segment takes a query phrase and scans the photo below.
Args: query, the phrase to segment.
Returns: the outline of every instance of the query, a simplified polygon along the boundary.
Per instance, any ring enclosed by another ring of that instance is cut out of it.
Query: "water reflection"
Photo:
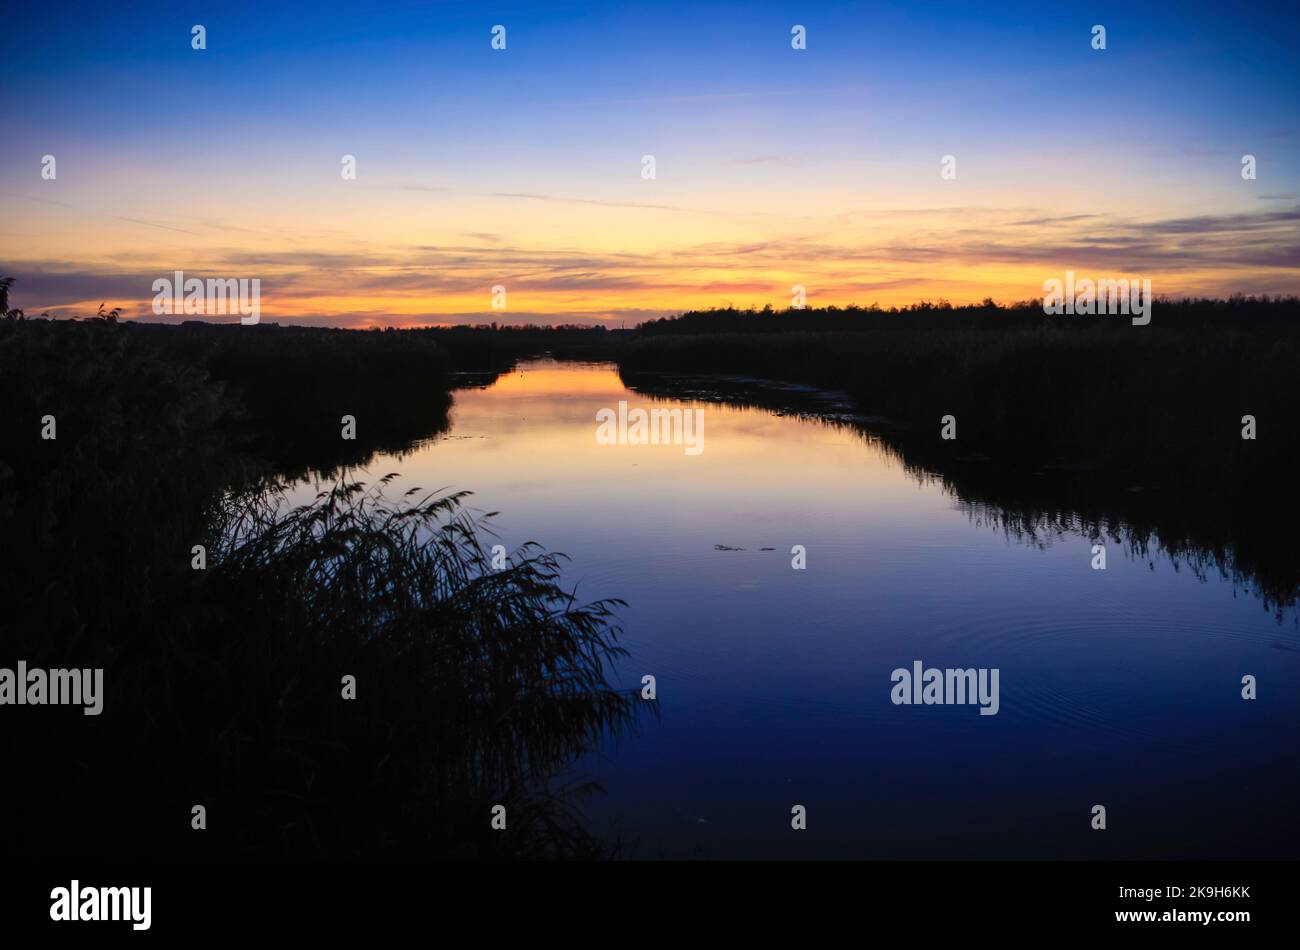
[[[1144,526],[1127,512],[1106,516],[1029,494],[1009,505],[1020,486],[992,474],[980,477],[980,461],[945,470],[856,426],[802,418],[799,392],[780,394],[782,413],[722,401],[705,384],[622,382],[610,365],[527,363],[486,389],[457,392],[450,431],[401,460],[408,483],[474,489],[472,505],[501,513],[497,528],[507,545],[537,538],[573,557],[565,576],[589,596],[617,595],[629,602],[617,675],[623,688],[638,689],[644,674],[656,676],[663,719],[634,740],[587,759],[579,771],[606,786],[586,807],[590,828],[617,835],[638,856],[1110,857],[1269,856],[1294,852],[1298,700],[1292,685],[1300,669],[1294,624],[1260,608],[1295,602],[1289,565],[1196,541],[1196,532],[1147,531],[1140,558],[1125,556]],[[963,707],[896,707],[889,702],[889,671],[917,660],[940,667],[999,667],[1002,710],[982,718]],[[687,457],[678,446],[597,445],[595,413],[622,400],[705,408],[705,452]],[[1105,571],[1090,570],[1092,537],[1119,537]],[[1098,801],[1121,817],[1105,835],[1090,832],[1088,810]],[[1253,703],[1241,700],[1239,679],[1248,672],[1273,687]],[[794,803],[809,809],[808,831],[789,830]],[[808,570],[791,570],[792,546],[807,548]]]

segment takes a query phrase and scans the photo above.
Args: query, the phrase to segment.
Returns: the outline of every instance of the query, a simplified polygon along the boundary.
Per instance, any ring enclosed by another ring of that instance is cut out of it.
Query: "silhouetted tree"
[[[9,292],[14,282],[14,278],[10,277],[0,278],[0,317],[9,322],[21,321],[25,319],[23,310],[9,308]]]

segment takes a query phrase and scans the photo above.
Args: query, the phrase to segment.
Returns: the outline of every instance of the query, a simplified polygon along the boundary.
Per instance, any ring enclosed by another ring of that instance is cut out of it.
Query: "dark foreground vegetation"
[[[681,394],[684,375],[733,378],[726,399],[764,403],[748,380],[767,378],[846,392],[854,408],[840,422],[887,444],[919,478],[939,478],[977,516],[1031,542],[1061,530],[1122,540],[1136,552],[1158,544],[1197,571],[1219,570],[1256,589],[1275,610],[1295,604],[1300,586],[1296,477],[1300,440],[1297,300],[1157,301],[1149,327],[1110,317],[1045,317],[1038,306],[775,312],[709,311],[651,323],[636,331],[468,329],[369,332],[280,327],[122,325],[111,312],[86,321],[0,320],[0,537],[0,667],[105,668],[104,714],[87,718],[78,707],[3,707],[0,752],[21,774],[4,792],[9,853],[113,856],[588,856],[604,853],[548,779],[632,719],[633,701],[605,684],[606,663],[618,652],[612,602],[575,605],[561,585],[557,558],[531,547],[514,552],[507,570],[489,570],[476,524],[460,504],[394,480],[358,485],[348,468],[443,432],[460,373],[484,381],[524,356],[617,360],[627,384],[645,393]],[[281,482],[311,472],[334,484],[306,508],[290,509]],[[489,829],[491,805],[507,805],[507,832]],[[943,415],[956,416],[957,440],[939,438]],[[191,830],[192,806],[207,808],[207,831]],[[1242,415],[1256,417],[1258,438],[1242,440]],[[356,419],[356,439],[341,438],[342,416]],[[58,438],[41,439],[44,416],[54,417]],[[344,676],[356,677],[356,700],[343,699]],[[195,544],[205,548],[205,569],[193,569]]]
[[[373,333],[264,327],[146,327],[106,320],[10,321],[0,322],[0,531],[6,548],[0,578],[0,668],[104,669],[103,713],[87,717],[80,706],[3,706],[0,753],[23,776],[4,787],[10,855],[97,857],[518,857],[598,855],[605,847],[584,832],[571,795],[548,782],[594,743],[631,722],[631,699],[605,684],[606,663],[618,652],[612,602],[576,603],[561,585],[558,558],[530,545],[513,552],[505,569],[492,570],[479,539],[484,526],[464,513],[461,496],[438,497],[390,478],[368,486],[352,482],[345,468],[381,449],[400,449],[447,427],[448,352],[427,334]],[[309,470],[335,482],[306,507],[291,508],[275,476]],[[342,414],[356,416],[357,439],[340,438]],[[489,827],[494,804],[507,807],[506,831]],[[191,829],[195,804],[207,808],[207,830]],[[54,417],[56,439],[42,439],[45,416]],[[355,699],[346,699],[344,677],[355,677]]]

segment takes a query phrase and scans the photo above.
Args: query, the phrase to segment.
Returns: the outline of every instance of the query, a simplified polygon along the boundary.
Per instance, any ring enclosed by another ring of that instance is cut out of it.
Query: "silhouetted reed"
[[[631,721],[634,699],[605,683],[607,664],[619,654],[613,600],[580,604],[560,585],[560,558],[530,544],[512,553],[505,568],[494,571],[460,495],[384,497],[391,476],[372,489],[343,481],[305,506],[287,507],[283,485],[263,486],[224,496],[213,506],[207,532],[196,540],[208,549],[205,570],[191,570],[189,550],[176,550],[173,569],[143,591],[123,588],[117,611],[84,625],[54,624],[20,656],[34,666],[105,666],[104,714],[93,719],[65,709],[22,710],[5,737],[5,752],[41,780],[8,789],[6,798],[28,821],[11,842],[103,855],[521,857],[598,855],[602,846],[584,832],[570,796],[553,794],[547,779]],[[202,834],[189,828],[191,805],[206,807],[209,827]],[[111,571],[110,550],[74,570]],[[507,806],[506,831],[490,829],[491,806]],[[69,823],[67,816],[102,812],[103,821]],[[355,699],[345,698],[345,677],[354,677]]]
[[[386,851],[433,856],[463,853],[511,856],[596,850],[559,799],[541,793],[547,777],[628,723],[632,699],[609,688],[603,672],[618,653],[611,600],[579,605],[560,585],[560,559],[529,543],[512,554],[506,568],[494,570],[480,540],[480,525],[462,509],[463,494],[438,497],[409,489],[397,503],[384,497],[391,475],[367,492],[361,484],[341,482],[306,506],[286,509],[282,485],[223,499],[212,522],[212,561],[189,598],[221,618],[217,627],[243,631],[237,641],[246,652],[238,660],[226,646],[222,672],[196,675],[186,693],[212,697],[196,706],[186,734],[208,734],[211,755],[234,775],[248,771],[249,744],[261,736],[264,755],[252,773],[277,776],[277,795],[262,789],[263,832],[274,840],[273,850],[294,847],[278,830],[289,827],[320,848],[322,824],[351,838],[367,826]],[[231,687],[249,698],[234,729],[227,720],[215,731],[209,704],[220,709]],[[567,833],[533,841],[526,832],[548,802],[546,827]],[[489,807],[498,801],[508,807],[507,834],[489,830]],[[343,675],[356,676],[357,700],[340,699]]]
[[[92,717],[69,707],[5,707],[0,756],[23,765],[24,781],[5,783],[5,813],[20,817],[5,842],[10,855],[97,857],[585,857],[605,851],[581,826],[571,790],[551,788],[550,779],[598,741],[629,724],[634,700],[605,684],[606,665],[618,652],[613,600],[582,604],[560,585],[560,558],[528,544],[493,571],[480,543],[482,524],[464,513],[462,497],[409,493],[390,500],[391,478],[372,488],[344,480],[305,506],[290,506],[284,482],[265,482],[268,460],[249,451],[250,431],[265,439],[301,423],[279,403],[248,410],[243,400],[302,385],[357,396],[368,386],[374,412],[396,394],[446,386],[432,341],[405,354],[381,335],[272,333],[244,338],[299,363],[276,382],[274,358],[217,331],[31,320],[0,325],[0,531],[6,539],[0,581],[0,665],[104,669],[103,713]],[[293,466],[340,465],[354,449],[339,450],[336,419],[330,432],[277,450]],[[412,426],[392,435],[405,445],[446,424],[447,393],[403,417]],[[494,803],[508,808],[504,832],[489,826]],[[194,805],[207,808],[207,830],[190,828]],[[39,436],[46,413],[57,418],[57,439]],[[356,677],[356,699],[343,698],[344,676]],[[308,457],[288,460],[289,448],[306,444]],[[331,378],[348,361],[358,368]],[[196,544],[207,561],[196,569]]]

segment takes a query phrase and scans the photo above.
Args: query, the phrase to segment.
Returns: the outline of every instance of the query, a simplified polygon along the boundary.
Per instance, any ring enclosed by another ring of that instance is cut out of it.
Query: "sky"
[[[16,278],[10,305],[57,315],[93,313],[102,301],[134,319],[160,320],[151,307],[157,278],[259,279],[262,320],[362,327],[478,322],[599,323],[617,327],[697,307],[790,305],[795,284],[805,288],[807,306],[1029,300],[1070,269],[1080,276],[1150,278],[1155,295],[1300,294],[1299,6],[1183,3],[739,3],[373,4],[320,0],[312,3],[20,4],[6,14],[6,53],[0,65],[0,274]],[[1093,49],[1093,25],[1106,27],[1106,50]],[[206,28],[206,49],[192,49],[193,25]],[[806,49],[792,49],[793,26],[806,27]],[[1255,156],[1256,178],[1242,178],[1242,156]],[[505,26],[505,50],[491,48],[495,25]],[[343,177],[343,157],[355,156],[355,179]],[[504,309],[493,309],[493,287],[505,287]]]

